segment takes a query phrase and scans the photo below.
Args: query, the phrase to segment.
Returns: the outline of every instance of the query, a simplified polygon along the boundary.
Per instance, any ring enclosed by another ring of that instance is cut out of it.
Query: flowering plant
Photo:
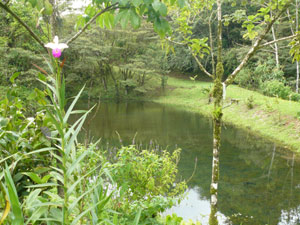
[[[60,57],[63,50],[63,49],[68,48],[68,45],[64,43],[59,43],[59,41],[58,36],[55,36],[53,42],[51,43],[52,42],[45,44],[46,49],[47,48],[53,49],[52,50],[52,54],[55,58],[59,58]]]

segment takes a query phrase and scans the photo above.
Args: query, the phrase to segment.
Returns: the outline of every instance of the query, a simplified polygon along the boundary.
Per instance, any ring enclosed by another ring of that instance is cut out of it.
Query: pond
[[[229,126],[223,126],[220,159],[219,208],[220,224],[247,224],[260,225],[267,224],[271,225],[280,224],[300,224],[300,157],[293,153],[264,140],[245,131]],[[144,102],[128,102],[126,103],[103,103],[95,115],[91,114],[87,120],[89,124],[84,128],[89,129],[94,139],[102,138],[101,143],[106,146],[120,146],[120,141],[116,131],[118,132],[124,144],[131,144],[135,136],[135,143],[140,143],[144,145],[154,144],[171,150],[178,147],[182,149],[181,157],[179,165],[179,172],[182,179],[189,179],[193,173],[196,164],[196,171],[188,184],[189,188],[187,196],[179,205],[170,209],[167,213],[176,213],[185,219],[198,220],[204,224],[208,224],[208,217],[210,210],[210,193],[212,150],[212,121],[198,114],[187,112],[174,107],[159,104]]]

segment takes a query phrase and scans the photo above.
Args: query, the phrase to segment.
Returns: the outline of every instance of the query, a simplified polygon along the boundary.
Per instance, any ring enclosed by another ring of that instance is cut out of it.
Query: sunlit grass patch
[[[224,111],[223,121],[234,125],[240,128],[248,130],[251,132],[271,140],[289,148],[300,151],[300,123],[299,119],[300,107],[300,103],[287,100],[283,100],[278,98],[265,96],[257,92],[241,88],[235,85],[232,85],[227,88],[226,100],[224,102]],[[193,81],[174,78],[169,78],[168,82],[169,88],[164,96],[154,99],[154,101],[166,104],[175,105],[189,111],[198,112],[206,116],[211,116],[213,105],[210,101],[210,91],[212,87],[212,83],[207,82]],[[249,100],[252,106],[249,108]]]

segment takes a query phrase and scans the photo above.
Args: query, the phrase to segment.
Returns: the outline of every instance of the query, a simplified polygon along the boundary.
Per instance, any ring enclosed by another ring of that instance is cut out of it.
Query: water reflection
[[[201,199],[200,190],[199,192],[198,187],[193,187],[195,188],[189,188],[186,193],[187,196],[183,199],[179,205],[172,208],[166,211],[163,215],[166,215],[176,213],[177,215],[181,215],[185,221],[191,219],[194,221],[201,221],[203,225],[204,224],[208,224],[210,211],[210,204],[209,200],[205,199]],[[226,219],[226,218],[223,214],[219,213],[218,212],[219,223],[225,223]]]
[[[299,224],[300,202],[300,157],[288,151],[241,130],[226,125],[223,129],[220,162],[219,215],[223,215],[222,224],[251,224],[255,225],[268,224]],[[102,103],[99,111],[89,126],[94,139],[102,137],[102,144],[110,146],[120,146],[119,139],[115,131],[119,133],[124,144],[131,144],[133,138],[137,132],[136,142],[145,145],[151,141],[171,150],[177,146],[183,149],[179,166],[180,175],[183,179],[187,179],[193,174],[195,157],[198,159],[196,172],[189,184],[189,198],[183,201],[181,205],[170,210],[185,218],[199,219],[203,224],[207,224],[209,210],[209,190],[211,178],[212,143],[212,122],[208,119],[201,116],[171,107],[151,103],[131,102],[122,104],[108,103]]]

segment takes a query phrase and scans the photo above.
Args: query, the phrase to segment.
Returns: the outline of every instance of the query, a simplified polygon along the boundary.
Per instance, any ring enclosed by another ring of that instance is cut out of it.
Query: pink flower
[[[55,58],[59,58],[60,57],[63,50],[63,49],[68,48],[68,45],[64,43],[59,43],[58,38],[59,37],[55,36],[53,42],[54,43],[48,43],[44,46],[51,49],[52,49],[52,54]]]
[[[57,48],[58,49],[54,49],[53,48],[52,53],[55,58],[59,58],[61,56],[62,50],[61,50]]]

